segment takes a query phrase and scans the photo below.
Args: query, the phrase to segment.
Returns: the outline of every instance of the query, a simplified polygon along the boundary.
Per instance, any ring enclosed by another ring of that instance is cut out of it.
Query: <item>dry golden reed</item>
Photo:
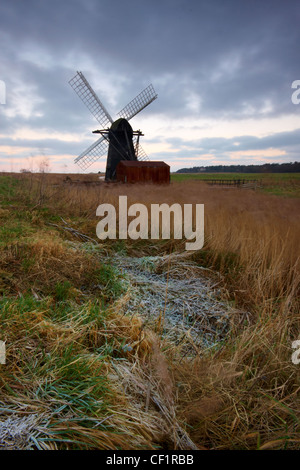
[[[299,281],[300,199],[266,195],[258,191],[211,187],[200,181],[177,182],[166,186],[106,184],[98,184],[97,175],[85,177],[95,182],[85,184],[83,175],[69,175],[72,180],[82,180],[77,183],[63,182],[64,175],[49,175],[42,181],[38,175],[29,175],[26,180],[28,197],[38,208],[44,205],[54,214],[73,224],[77,228],[96,238],[96,207],[102,203],[118,204],[118,195],[128,195],[128,205],[137,202],[145,204],[149,208],[152,203],[205,204],[205,243],[203,249],[189,255],[198,263],[218,271],[222,277],[227,300],[237,309],[231,320],[232,328],[224,343],[210,350],[203,351],[195,358],[180,358],[180,349],[156,342],[144,329],[138,320],[132,322],[118,315],[118,304],[114,305],[113,331],[134,347],[125,357],[132,366],[130,370],[131,383],[138,383],[135,396],[137,410],[143,402],[143,414],[151,406],[147,397],[147,383],[142,384],[142,376],[155,383],[157,396],[166,395],[165,405],[160,410],[168,410],[171,419],[176,409],[176,418],[189,433],[192,440],[199,448],[218,449],[300,449],[299,428],[300,411],[299,392],[299,366],[292,362],[292,342],[300,337]],[[126,250],[133,254],[167,254],[171,250],[182,251],[184,245],[177,240],[159,244],[150,240],[139,244],[127,243]],[[99,334],[95,325],[85,335],[91,341]],[[162,346],[166,347],[164,357],[160,355]]]

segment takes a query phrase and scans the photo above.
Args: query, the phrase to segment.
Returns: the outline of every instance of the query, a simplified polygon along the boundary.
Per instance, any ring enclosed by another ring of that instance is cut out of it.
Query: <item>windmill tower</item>
[[[84,76],[81,72],[77,72],[76,75],[68,82],[102,127],[103,128],[92,132],[101,134],[101,137],[75,159],[75,163],[79,165],[82,170],[85,170],[96,161],[104,155],[107,155],[107,159],[105,179],[109,181],[116,179],[116,167],[121,160],[137,161],[147,160],[147,156],[140,145],[139,138],[143,135],[140,130],[134,132],[128,121],[156,99],[157,95],[152,85],[150,85],[146,88],[123,108],[118,114],[119,118],[114,121]]]

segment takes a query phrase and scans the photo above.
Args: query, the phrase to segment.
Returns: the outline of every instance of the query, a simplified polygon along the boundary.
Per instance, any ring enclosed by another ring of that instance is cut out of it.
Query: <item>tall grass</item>
[[[66,223],[96,239],[96,207],[102,203],[111,203],[117,207],[119,195],[128,195],[128,205],[137,202],[145,204],[149,208],[152,203],[205,204],[205,243],[203,249],[189,254],[193,260],[220,273],[223,285],[223,295],[234,308],[231,320],[231,330],[224,342],[213,349],[204,351],[196,358],[181,358],[179,346],[175,348],[157,340],[148,338],[146,350],[134,356],[134,371],[139,370],[139,377],[130,375],[133,369],[127,367],[132,391],[133,384],[147,396],[147,386],[141,382],[143,377],[150,382],[154,380],[158,391],[167,376],[168,399],[164,409],[169,410],[168,419],[173,420],[171,411],[176,409],[181,425],[187,429],[192,439],[198,446],[213,449],[235,449],[300,448],[299,429],[299,378],[300,366],[292,363],[292,341],[300,337],[299,295],[299,260],[300,206],[299,199],[273,196],[249,190],[213,188],[198,181],[174,182],[169,186],[98,184],[94,175],[94,184],[63,183],[61,175],[47,175],[43,180],[42,202],[40,182],[33,174],[20,181],[24,202],[32,208],[28,217],[44,227],[49,220]],[[165,253],[184,250],[184,244],[178,240],[162,243],[150,241],[124,242],[126,252],[139,255]],[[159,356],[164,368],[156,366],[155,373],[149,369],[152,359]],[[118,242],[102,244],[109,249]],[[73,237],[62,230],[61,237]],[[118,310],[118,301],[114,306],[115,315]],[[162,389],[160,396],[167,394]]]
[[[200,262],[215,268],[228,275],[232,288],[232,295],[241,302],[249,302],[257,306],[264,302],[288,299],[296,293],[298,288],[299,248],[298,238],[300,231],[299,211],[300,207],[299,199],[289,199],[266,195],[249,190],[211,188],[197,181],[178,183],[173,183],[169,186],[135,185],[124,185],[91,184],[62,184],[59,175],[49,175],[48,186],[44,189],[47,207],[56,215],[78,217],[78,223],[94,237],[97,222],[96,213],[97,206],[102,203],[110,203],[118,207],[118,195],[128,195],[128,205],[137,202],[145,204],[150,211],[150,205],[154,203],[205,204],[205,246],[193,257]],[[35,197],[39,200],[39,192],[37,187]]]

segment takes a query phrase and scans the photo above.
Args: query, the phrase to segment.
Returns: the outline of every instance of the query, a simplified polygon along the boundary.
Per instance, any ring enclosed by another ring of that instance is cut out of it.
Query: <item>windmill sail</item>
[[[148,156],[144,150],[139,142],[137,137],[133,137],[133,146],[134,144],[135,151],[137,158],[138,161],[149,161],[149,157]]]
[[[77,72],[77,74],[68,82],[90,111],[101,125],[103,128],[108,126],[114,121],[110,115],[103,104],[93,90],[88,82],[84,76],[81,72]]]
[[[152,85],[151,84],[146,88],[122,109],[118,114],[122,118],[129,120],[137,114],[143,109],[156,99],[158,95],[156,93]]]
[[[101,157],[107,153],[108,148],[108,144],[107,140],[103,137],[99,139],[78,156],[74,161],[77,163],[82,170],[85,170]]]

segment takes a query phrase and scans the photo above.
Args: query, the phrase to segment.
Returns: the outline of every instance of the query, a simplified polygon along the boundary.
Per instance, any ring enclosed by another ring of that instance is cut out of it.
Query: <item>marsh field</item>
[[[171,184],[166,186],[109,184],[99,181],[98,175],[23,174],[1,173],[0,181],[0,340],[5,342],[6,358],[0,366],[0,449],[198,450],[229,450],[300,449],[299,421],[300,417],[300,356],[292,344],[300,338],[299,284],[300,174],[239,175],[243,178],[262,180],[256,189],[226,188],[208,185],[205,181],[210,175],[172,175]],[[129,203],[204,204],[204,226],[205,242],[202,249],[194,252],[185,251],[184,240],[99,240],[96,235],[96,207],[105,202],[117,207],[119,195],[127,195]],[[212,175],[216,177],[238,178],[237,175]]]

